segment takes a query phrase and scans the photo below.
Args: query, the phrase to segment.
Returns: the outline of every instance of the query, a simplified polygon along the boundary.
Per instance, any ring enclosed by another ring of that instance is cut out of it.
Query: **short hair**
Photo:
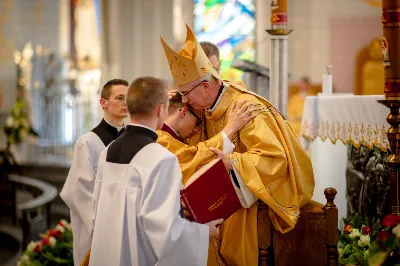
[[[151,117],[152,114],[156,106],[159,104],[167,103],[168,99],[167,86],[162,80],[157,78],[145,76],[146,77],[140,77],[134,80],[130,86],[128,90],[127,99],[127,106],[129,113],[132,117]]]
[[[114,86],[118,85],[129,86],[129,84],[126,80],[120,79],[113,79],[109,81],[103,86],[103,87],[101,91],[101,98],[107,99],[110,97],[111,93],[111,88]]]
[[[185,106],[185,105],[182,101],[182,95],[178,93],[177,93],[169,99],[169,106],[168,110],[169,114],[175,113],[177,110]]]
[[[218,58],[218,61],[220,57],[219,52],[219,48],[214,44],[210,42],[200,42],[200,44],[205,53],[207,57],[210,57],[214,55]]]

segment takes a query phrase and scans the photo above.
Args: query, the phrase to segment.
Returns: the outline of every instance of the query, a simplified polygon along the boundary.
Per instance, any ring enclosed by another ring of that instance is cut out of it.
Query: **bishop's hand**
[[[211,241],[216,237],[219,235],[219,227],[220,223],[221,225],[224,220],[222,219],[217,219],[219,220],[215,220],[208,223],[207,224],[209,227],[209,240]]]
[[[259,111],[255,104],[246,100],[242,100],[244,101],[234,102],[232,106],[231,110],[228,116],[228,124],[224,127],[223,132],[227,135],[229,139],[232,139],[233,135],[249,122],[251,120],[256,117],[259,113]]]
[[[211,151],[215,153],[218,157],[219,158],[221,158],[227,170],[228,171],[233,170],[233,167],[230,159],[228,155],[225,153],[215,148],[210,148]]]
[[[179,90],[174,89],[169,91],[168,90],[168,95],[169,99],[170,99],[176,95],[178,91]]]

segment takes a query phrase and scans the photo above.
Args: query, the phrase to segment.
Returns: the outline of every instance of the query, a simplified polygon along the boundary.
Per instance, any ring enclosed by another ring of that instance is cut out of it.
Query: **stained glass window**
[[[199,42],[208,41],[214,43],[219,47],[221,60],[221,78],[228,80],[240,80],[243,72],[230,67],[233,59],[242,59],[254,61],[255,57],[255,32],[256,28],[255,9],[255,0],[194,0],[194,30]]]

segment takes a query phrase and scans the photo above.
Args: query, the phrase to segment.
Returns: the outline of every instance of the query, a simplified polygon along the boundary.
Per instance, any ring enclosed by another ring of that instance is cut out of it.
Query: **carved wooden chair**
[[[334,203],[334,199],[337,193],[335,188],[327,188],[324,192],[327,202],[325,205],[312,201],[301,208],[299,220],[294,229],[290,233],[282,234],[274,230],[268,215],[268,206],[261,202],[259,203],[258,218],[259,258],[259,266],[265,266],[269,265],[282,266],[302,265],[313,266],[320,266],[325,265],[334,266],[338,265],[337,245],[338,239],[338,209]]]

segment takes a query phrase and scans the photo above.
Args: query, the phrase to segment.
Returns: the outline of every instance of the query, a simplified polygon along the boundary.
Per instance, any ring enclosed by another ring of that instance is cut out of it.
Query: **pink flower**
[[[371,233],[371,227],[369,226],[362,226],[362,234],[365,235],[370,235]]]

